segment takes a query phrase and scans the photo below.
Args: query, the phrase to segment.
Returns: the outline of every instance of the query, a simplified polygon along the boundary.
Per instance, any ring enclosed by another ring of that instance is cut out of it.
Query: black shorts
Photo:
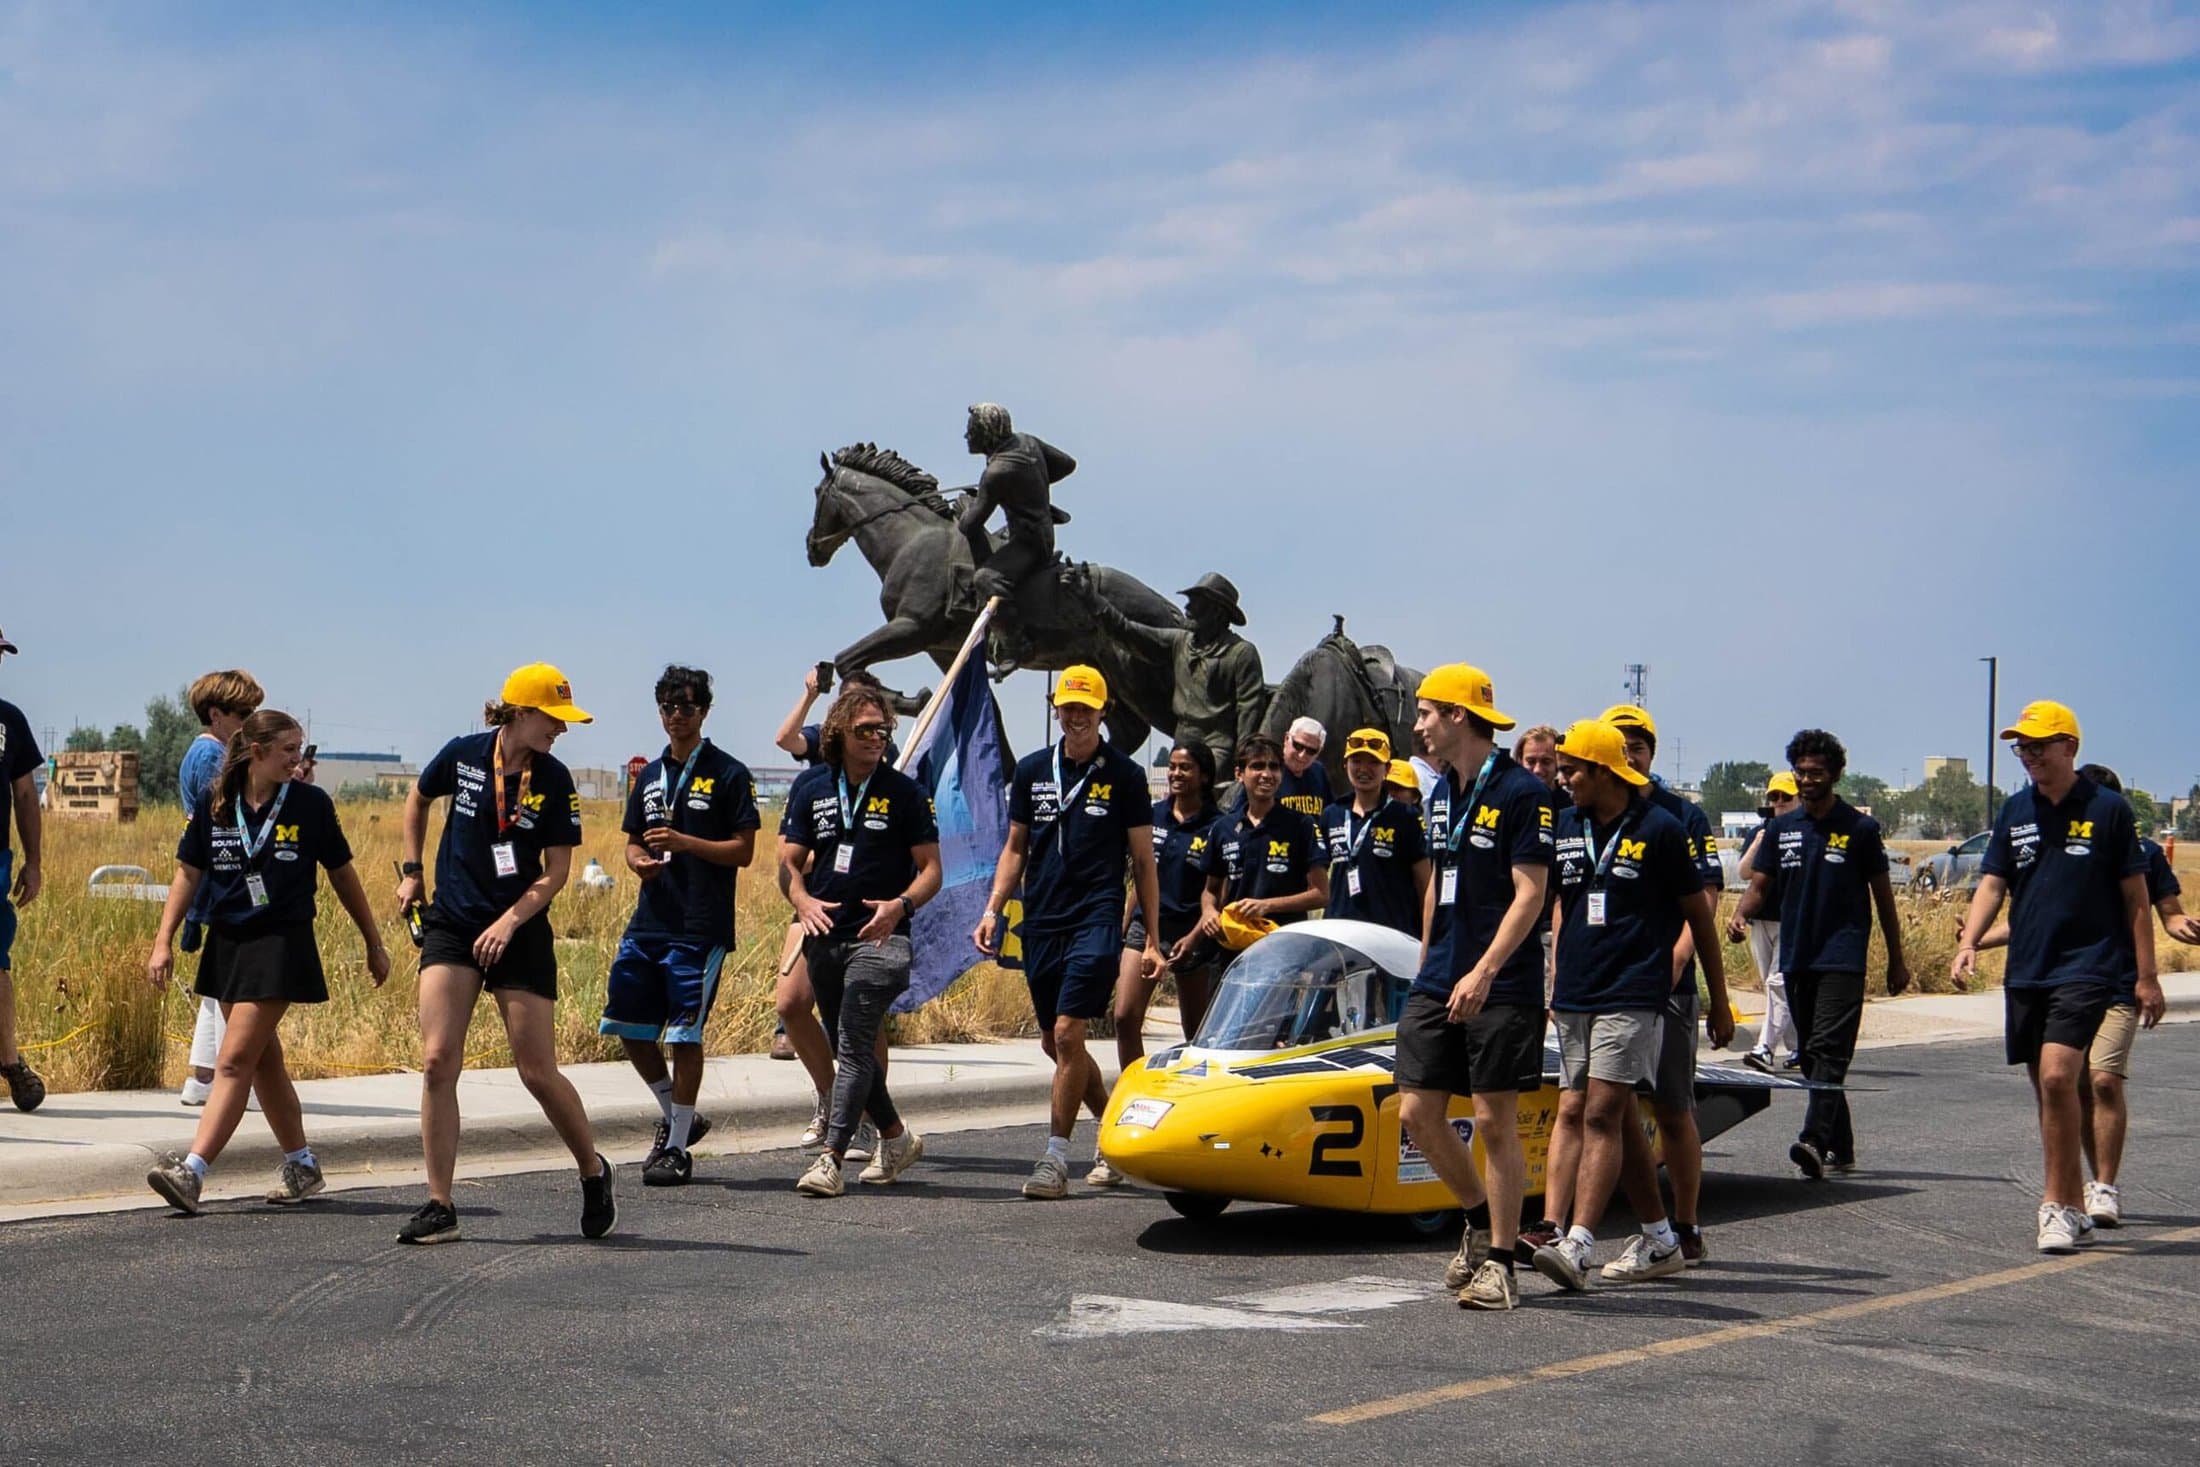
[[[323,1003],[329,996],[311,922],[293,922],[273,925],[213,925],[206,930],[194,990],[199,996],[223,1003],[256,1002]]]
[[[2104,1018],[2117,997],[2115,986],[2107,982],[2077,981],[2046,987],[2005,987],[2007,1062],[2012,1065],[2036,1063],[2045,1044],[2062,1044],[2084,1054],[2089,1052]]]
[[[425,934],[418,958],[423,971],[430,966],[459,966],[480,972],[485,989],[520,989],[553,1000],[557,996],[555,940],[546,912],[520,925],[500,960],[491,969],[481,969],[472,947],[486,926],[460,925],[438,916],[431,906],[425,915]]]
[[[1419,991],[1410,994],[1398,1026],[1395,1073],[1400,1088],[1438,1090],[1459,1096],[1536,1090],[1542,1085],[1545,1013],[1539,1005],[1490,1004],[1462,1024],[1449,1020],[1447,1000]]]
[[[1058,1015],[1090,1020],[1111,1012],[1123,943],[1121,929],[1111,922],[1091,925],[1061,934],[1035,934],[1025,930],[1022,939],[1025,974],[1041,1033],[1051,1032]]]
[[[1213,968],[1219,951],[1214,943],[1204,942],[1195,943],[1184,959],[1171,968],[1172,975],[1199,976]],[[1197,918],[1166,918],[1160,933],[1162,951],[1166,954],[1185,936],[1197,927]],[[1142,915],[1134,914],[1126,932],[1123,945],[1126,951],[1142,952],[1147,942],[1147,931]]]

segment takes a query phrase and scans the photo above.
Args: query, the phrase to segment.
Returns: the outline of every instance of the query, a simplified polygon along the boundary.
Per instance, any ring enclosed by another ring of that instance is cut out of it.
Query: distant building
[[[1968,777],[1968,758],[1952,756],[1929,756],[1923,762],[1922,783],[1929,783],[1945,769],[1960,777]]]
[[[755,785],[755,797],[759,802],[770,803],[783,802],[794,781],[802,771],[798,766],[752,766],[751,772]]]
[[[339,798],[348,791],[354,794],[403,794],[417,778],[418,769],[393,753],[320,751],[315,757],[314,784]]]

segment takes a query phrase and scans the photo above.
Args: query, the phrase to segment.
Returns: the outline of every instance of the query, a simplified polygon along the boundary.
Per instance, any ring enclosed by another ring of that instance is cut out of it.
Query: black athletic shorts
[[[2107,982],[2077,981],[2046,987],[2005,987],[2007,1062],[2012,1065],[2036,1063],[2045,1044],[2065,1045],[2084,1054],[2089,1052],[2105,1015],[2116,1000],[2116,989]]]
[[[480,971],[485,989],[516,988],[554,1000],[557,994],[557,969],[554,938],[546,913],[540,914],[519,926],[502,957],[492,968],[481,970],[472,948],[484,927],[454,924],[437,916],[431,905],[424,917],[425,934],[419,956],[420,968],[450,964]]]
[[[1170,970],[1174,975],[1198,976],[1213,968],[1219,949],[1211,942],[1203,941],[1195,944],[1189,953]],[[1197,927],[1196,919],[1165,921],[1160,936],[1162,949],[1165,955],[1186,935]],[[1142,914],[1133,914],[1126,932],[1123,946],[1126,951],[1142,952],[1147,942],[1147,931]]]
[[[223,1003],[255,1002],[322,1003],[329,995],[311,921],[274,924],[217,924],[206,929],[194,990],[199,996]]]
[[[1543,1072],[1545,1011],[1538,1005],[1489,1005],[1462,1024],[1449,1021],[1447,1000],[1422,992],[1410,993],[1398,1027],[1395,1074],[1400,1088],[1441,1090],[1458,1096],[1539,1089]]]

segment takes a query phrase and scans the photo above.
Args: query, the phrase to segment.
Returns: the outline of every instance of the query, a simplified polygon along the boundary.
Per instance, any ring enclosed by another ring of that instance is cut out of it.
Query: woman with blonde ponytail
[[[369,971],[377,987],[389,976],[390,960],[331,799],[316,787],[298,781],[304,731],[288,714],[264,708],[245,719],[230,739],[219,775],[196,804],[177,853],[179,864],[147,966],[150,983],[164,990],[174,973],[174,938],[188,910],[205,912],[206,930],[195,986],[200,996],[219,1002],[226,1020],[212,1088],[188,1156],[165,1155],[148,1174],[148,1184],[182,1213],[197,1214],[207,1171],[230,1140],[256,1086],[267,1123],[286,1154],[270,1203],[298,1203],[324,1189],[320,1166],[305,1138],[299,1101],[284,1062],[278,1027],[291,1004],[325,1002],[329,994],[313,930],[317,868],[328,870],[330,885],[365,939]],[[193,908],[203,883],[206,901]]]

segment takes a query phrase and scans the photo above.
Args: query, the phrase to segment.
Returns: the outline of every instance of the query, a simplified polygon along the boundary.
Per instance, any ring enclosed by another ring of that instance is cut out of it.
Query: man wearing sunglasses
[[[1327,732],[1323,725],[1309,717],[1299,717],[1292,722],[1286,734],[1283,753],[1284,772],[1279,784],[1278,803],[1318,823],[1331,802],[1331,790],[1327,769],[1321,758],[1326,742]]]
[[[1983,941],[2006,898],[2011,906],[2008,956],[2004,976],[2007,1060],[2026,1065],[2036,1094],[2044,1164],[2044,1193],[2037,1215],[2037,1248],[2044,1253],[2069,1253],[2092,1242],[2095,1225],[2084,1210],[2081,1096],[2088,1053],[2128,970],[2141,1024],[2150,1029],[2163,1017],[2164,998],[2157,971],[2143,853],[2128,802],[2078,771],[2079,723],[2071,708],[2043,699],[2030,704],[2000,738],[2011,741],[2029,779],[1998,811],[1950,975],[1960,989],[1968,985]]]
[[[1391,748],[1387,734],[1372,728],[1354,731],[1345,742],[1345,768],[1353,796],[1329,806],[1321,815],[1330,871],[1327,917],[1368,921],[1419,938],[1422,930],[1423,902],[1430,876],[1430,864],[1419,814],[1390,796]]]
[[[749,769],[702,736],[712,703],[712,679],[704,670],[668,665],[654,691],[668,746],[632,783],[624,821],[627,866],[641,880],[637,904],[610,969],[599,1033],[619,1037],[627,1057],[658,1099],[663,1115],[642,1172],[645,1186],[683,1185],[692,1175],[691,1145],[710,1130],[695,1110],[703,1073],[703,1026],[713,1005],[725,956],[733,944],[737,872],[751,863],[760,819]]]

